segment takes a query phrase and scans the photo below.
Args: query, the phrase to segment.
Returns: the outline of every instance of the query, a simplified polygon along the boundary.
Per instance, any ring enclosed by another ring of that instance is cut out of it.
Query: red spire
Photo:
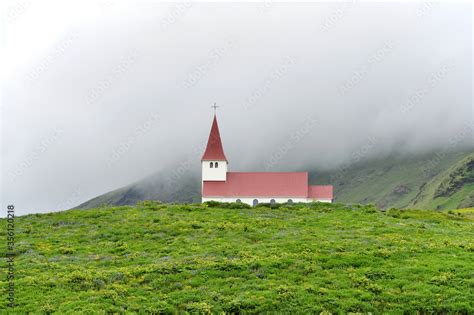
[[[216,115],[215,114],[209,137],[206,149],[203,156],[201,160],[223,160],[227,161],[224,152],[220,136]]]

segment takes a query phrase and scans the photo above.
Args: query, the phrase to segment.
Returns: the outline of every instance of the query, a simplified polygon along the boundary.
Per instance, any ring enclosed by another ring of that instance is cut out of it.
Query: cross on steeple
[[[221,106],[217,106],[215,102],[213,106],[210,107],[213,108],[214,108],[214,113],[216,114],[217,107],[218,108]]]

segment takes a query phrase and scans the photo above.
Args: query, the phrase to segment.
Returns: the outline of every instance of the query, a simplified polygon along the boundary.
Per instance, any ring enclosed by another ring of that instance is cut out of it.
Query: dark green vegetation
[[[385,209],[392,207],[401,208],[438,209],[452,209],[470,207],[474,207],[474,186],[472,169],[474,153],[470,151],[440,151],[422,155],[412,156],[405,156],[395,155],[375,160],[365,161],[349,165],[343,166],[338,169],[326,172],[315,171],[310,173],[310,183],[315,184],[334,184],[336,202],[372,204]],[[199,175],[192,175],[201,169],[197,156],[196,161],[184,161],[167,171],[158,173],[143,180],[120,189],[112,191],[81,204],[78,208],[83,209],[99,207],[105,204],[112,205],[133,205],[140,201],[151,199],[161,200],[165,202],[199,202],[201,185]]]
[[[193,313],[240,312],[333,313],[362,312],[385,313],[474,313],[474,247],[473,210],[443,212],[400,210],[379,211],[373,206],[347,206],[339,204],[279,205],[273,208],[263,206],[251,209],[238,204],[193,204],[169,205],[147,201],[135,206],[111,207],[87,210],[73,210],[57,213],[24,216],[16,219],[17,241],[16,272],[16,312],[73,313],[139,312],[168,313],[179,311]],[[2,296],[6,296],[7,284],[3,276],[0,283]],[[4,257],[6,243],[2,242],[0,249]],[[5,309],[7,299],[2,299],[0,308]]]

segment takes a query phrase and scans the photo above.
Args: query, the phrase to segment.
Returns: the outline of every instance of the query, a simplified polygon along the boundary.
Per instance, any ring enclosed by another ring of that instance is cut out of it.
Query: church
[[[240,202],[255,206],[259,203],[288,203],[327,202],[331,203],[333,200],[333,186],[329,185],[308,185],[308,172],[228,172],[228,161],[224,153],[222,144],[216,114],[213,121],[207,145],[201,160],[202,166],[202,202],[210,201],[229,202]]]

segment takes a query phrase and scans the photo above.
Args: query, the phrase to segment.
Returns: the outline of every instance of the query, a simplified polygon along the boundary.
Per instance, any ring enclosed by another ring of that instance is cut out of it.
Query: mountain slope
[[[104,194],[83,203],[76,207],[76,209],[86,209],[98,207],[105,205],[134,205],[138,202],[145,200],[159,200],[168,203],[177,202],[182,203],[201,202],[201,197],[200,193],[201,185],[200,178],[191,175],[181,176],[178,178],[174,178],[172,173],[164,171],[155,174],[135,183]]]
[[[471,184],[471,179],[455,179],[465,173],[453,174],[453,181],[446,183],[443,179],[450,178],[449,174],[455,171],[456,165],[473,154],[473,150],[452,152],[435,152],[427,154],[412,156],[394,155],[382,158],[365,161],[330,171],[323,172],[315,171],[310,173],[310,184],[330,184],[334,185],[336,201],[347,203],[372,203],[382,208],[388,208],[392,207],[401,208],[411,207],[429,209],[451,209],[474,206],[474,188]],[[104,204],[115,205],[132,205],[143,200],[160,200],[164,202],[200,202],[201,179],[196,175],[176,176],[169,171],[155,174],[143,180],[97,197],[76,207],[82,209],[98,207]],[[457,190],[453,195],[436,197],[430,193],[434,188],[430,188],[442,183],[446,186],[454,185]],[[200,167],[196,164],[195,171]],[[436,198],[436,202],[429,201]]]
[[[434,178],[421,188],[419,193],[410,205],[411,207],[432,209],[459,208],[474,206],[474,154],[471,154],[449,168]]]
[[[202,204],[168,205],[147,201],[136,206],[110,207],[17,217],[15,223],[20,242],[15,242],[15,308],[8,311],[13,314],[258,314],[330,314],[366,313],[381,314],[474,314],[473,269],[473,210],[442,212],[410,210],[405,211],[391,210],[383,213],[371,206],[347,206],[340,204],[318,204],[248,208],[241,204],[223,205]],[[0,278],[0,291],[4,297],[8,296],[7,277]],[[2,242],[0,253],[5,258],[7,250],[6,242]],[[0,303],[0,309],[8,310],[5,297]],[[6,219],[0,219],[0,224],[6,227]]]
[[[334,185],[336,200],[340,202],[351,203],[373,203],[382,208],[388,208],[392,207],[401,208],[412,207],[428,209],[436,209],[438,205],[427,202],[435,196],[427,196],[422,204],[414,204],[415,200],[419,200],[421,191],[431,185],[427,183],[439,181],[446,177],[452,167],[472,155],[474,151],[458,151],[456,152],[432,153],[415,156],[392,156],[370,161],[366,161],[330,172],[311,174],[323,182],[329,182]],[[460,207],[467,207],[472,205],[466,196],[456,196],[447,197],[451,199],[457,197],[453,202],[440,205],[439,209],[452,209]],[[469,196],[473,188],[464,181],[460,181],[459,184],[462,191]]]

